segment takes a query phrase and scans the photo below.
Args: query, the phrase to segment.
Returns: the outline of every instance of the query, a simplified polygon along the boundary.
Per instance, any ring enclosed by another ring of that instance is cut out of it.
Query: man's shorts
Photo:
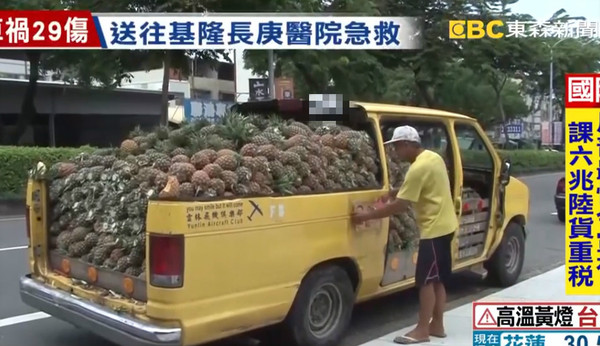
[[[437,282],[446,283],[452,274],[452,259],[451,242],[454,236],[454,232],[440,237],[429,239],[420,239],[416,268],[415,278],[417,287],[424,286],[430,283]]]

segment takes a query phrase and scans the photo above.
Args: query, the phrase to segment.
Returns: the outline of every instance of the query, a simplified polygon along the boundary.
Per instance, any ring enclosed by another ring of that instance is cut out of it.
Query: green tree
[[[440,108],[472,116],[478,119],[484,128],[499,123],[501,118],[500,109],[497,104],[496,97],[496,91],[486,80],[482,80],[477,73],[469,68],[458,64],[449,65],[445,73],[442,77],[442,82],[436,92],[440,104]],[[507,120],[523,117],[527,115],[529,110],[521,93],[520,87],[517,81],[510,79],[506,83],[502,90],[502,101],[505,114]]]

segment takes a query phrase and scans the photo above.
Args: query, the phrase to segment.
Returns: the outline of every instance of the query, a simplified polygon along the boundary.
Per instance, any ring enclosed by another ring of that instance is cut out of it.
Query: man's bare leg
[[[433,308],[433,311],[431,323],[429,325],[429,334],[433,336],[440,337],[444,337],[446,336],[444,327],[443,316],[445,310],[446,298],[446,291],[443,283],[439,282],[435,282],[433,285],[435,297],[435,304]]]
[[[433,282],[419,288],[419,305],[420,303],[418,322],[416,328],[405,335],[417,340],[428,340],[430,332],[430,324],[434,311],[436,296]]]

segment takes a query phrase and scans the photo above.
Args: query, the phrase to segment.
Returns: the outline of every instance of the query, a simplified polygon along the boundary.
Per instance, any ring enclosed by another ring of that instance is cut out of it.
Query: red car
[[[557,183],[556,192],[554,197],[558,220],[565,223],[565,177],[562,177]]]

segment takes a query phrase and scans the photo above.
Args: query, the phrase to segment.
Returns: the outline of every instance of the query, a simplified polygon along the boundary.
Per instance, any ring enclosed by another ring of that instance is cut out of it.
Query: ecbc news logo
[[[504,33],[496,29],[496,27],[501,27],[505,24],[500,20],[493,20],[486,23],[480,20],[449,20],[449,39],[480,39],[486,37],[497,39],[504,37]]]

